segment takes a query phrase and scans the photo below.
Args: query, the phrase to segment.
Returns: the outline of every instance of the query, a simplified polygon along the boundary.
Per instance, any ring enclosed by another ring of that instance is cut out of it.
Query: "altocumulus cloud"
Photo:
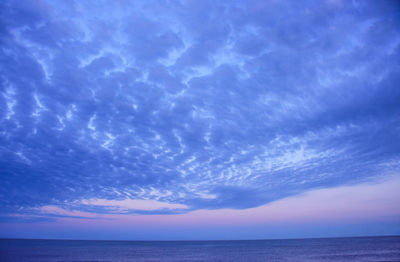
[[[313,189],[361,183],[398,173],[400,168],[400,29],[400,6],[397,1],[57,1],[5,1],[0,3],[0,196],[2,216],[45,213],[69,216],[84,216],[95,213],[180,213],[198,209],[251,208]]]

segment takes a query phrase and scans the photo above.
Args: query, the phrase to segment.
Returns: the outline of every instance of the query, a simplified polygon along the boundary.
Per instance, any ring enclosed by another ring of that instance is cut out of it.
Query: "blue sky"
[[[0,221],[4,229],[11,223],[56,222],[63,218],[85,218],[86,214],[176,215],[205,210],[245,210],[258,207],[315,190],[398,179],[400,167],[400,4],[396,1],[107,1],[6,1],[0,3]]]

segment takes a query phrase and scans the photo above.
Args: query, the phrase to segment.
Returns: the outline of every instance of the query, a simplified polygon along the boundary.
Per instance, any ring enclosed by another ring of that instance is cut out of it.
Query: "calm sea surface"
[[[224,241],[80,241],[58,240],[20,240],[0,239],[0,261],[125,261],[400,261],[400,236],[396,237],[373,237],[351,238],[309,239],[287,240]]]

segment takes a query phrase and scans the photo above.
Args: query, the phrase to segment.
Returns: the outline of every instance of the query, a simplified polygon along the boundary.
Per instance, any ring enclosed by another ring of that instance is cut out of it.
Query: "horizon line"
[[[7,238],[0,237],[0,241],[5,240],[23,240],[56,241],[99,241],[131,242],[196,242],[225,241],[264,241],[287,240],[301,240],[324,239],[332,239],[355,238],[370,238],[393,237],[400,237],[400,233],[399,235],[374,235],[352,236],[348,236],[326,237],[313,237],[291,238],[274,238],[266,239],[268,238],[262,239],[208,239],[200,240],[202,239],[194,240],[187,239],[185,240],[172,240],[174,239],[168,240],[129,240],[123,239],[119,240],[115,239],[70,239],[38,238]]]

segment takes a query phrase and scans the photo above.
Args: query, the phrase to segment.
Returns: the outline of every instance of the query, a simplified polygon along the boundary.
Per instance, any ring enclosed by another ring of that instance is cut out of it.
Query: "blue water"
[[[17,261],[21,262],[28,261],[400,261],[400,236],[396,237],[376,237],[342,238],[278,240],[230,241],[81,241],[59,240],[30,240],[0,239],[0,261]]]

